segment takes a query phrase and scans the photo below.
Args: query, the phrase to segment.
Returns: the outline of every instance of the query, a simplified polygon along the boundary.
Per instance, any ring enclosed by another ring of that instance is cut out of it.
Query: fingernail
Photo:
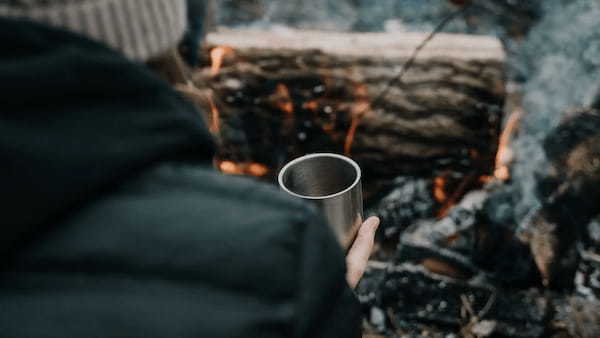
[[[372,216],[367,220],[370,222],[371,226],[375,232],[378,228],[380,223],[380,219],[376,216]]]

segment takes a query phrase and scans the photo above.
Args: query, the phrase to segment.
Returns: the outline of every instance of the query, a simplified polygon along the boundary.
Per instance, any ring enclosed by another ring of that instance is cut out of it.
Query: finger
[[[355,288],[362,277],[367,265],[374,243],[374,239],[375,233],[379,225],[380,221],[378,217],[373,216],[367,219],[361,226],[354,242],[346,258],[347,268],[347,281],[352,288]]]

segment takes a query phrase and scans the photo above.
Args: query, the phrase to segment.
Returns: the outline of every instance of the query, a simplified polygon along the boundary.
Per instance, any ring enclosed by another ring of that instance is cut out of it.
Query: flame
[[[210,53],[211,61],[211,76],[215,76],[218,75],[223,64],[224,58],[229,55],[233,55],[234,51],[232,47],[226,46],[218,46],[211,49]]]
[[[354,90],[354,94],[357,102],[353,106],[351,110],[351,124],[345,139],[344,146],[344,153],[349,156],[351,151],[352,146],[354,142],[356,131],[360,123],[366,112],[370,107],[370,103],[368,97],[368,89],[366,85],[360,83],[355,86]]]
[[[269,169],[266,165],[254,162],[242,162],[238,163],[227,160],[222,161],[216,161],[216,166],[221,172],[225,174],[236,175],[249,175],[259,177],[264,176],[269,173]]]
[[[317,110],[319,106],[318,102],[313,100],[314,101],[308,101],[303,103],[302,108],[305,109],[313,111],[317,111]]]
[[[460,238],[460,234],[457,232],[446,237],[447,244],[450,245],[451,245],[457,242]]]
[[[328,133],[331,133],[335,128],[335,122],[330,122],[322,125],[323,132],[324,131]],[[346,146],[345,147],[346,149]]]
[[[494,176],[487,175],[483,175],[479,177],[479,182],[482,184],[486,184],[492,181],[494,177]]]
[[[445,192],[446,179],[442,177],[444,186],[440,186],[438,187],[443,187],[442,191],[446,199],[443,200],[442,205],[439,211],[438,210],[437,218],[440,219],[446,216],[450,210],[460,199],[473,183],[478,181],[481,178],[477,176],[477,172],[475,171],[464,177],[456,189],[448,196]],[[437,184],[443,182],[437,179],[440,179],[435,177],[434,182],[434,196],[437,198],[442,196],[436,196],[436,192]]]
[[[441,203],[445,202],[448,198],[448,197],[445,191],[446,180],[443,176],[439,176],[434,178],[434,188],[433,193],[436,200]]]
[[[495,169],[494,173],[494,177],[500,180],[504,181],[510,178],[510,172],[507,166],[503,165]]]
[[[213,99],[212,94],[208,96],[208,101],[210,105],[211,114],[211,118],[209,127],[209,131],[214,134],[216,134],[220,132],[220,114],[218,109]]]
[[[510,143],[512,136],[517,128],[519,122],[523,115],[523,110],[519,109],[515,109],[511,114],[508,119],[505,127],[500,136],[498,150],[496,155],[494,177],[503,181],[510,178],[510,172],[508,167],[513,157],[512,150],[510,147]]]
[[[448,213],[450,210],[455,204],[453,201],[449,201],[442,206],[438,212],[437,217],[439,219],[441,219],[448,215]]]
[[[344,147],[344,152],[346,155],[350,155],[351,149],[352,146],[354,141],[354,137],[356,133],[356,131],[360,122],[360,118],[357,116],[352,116],[351,126],[350,127],[345,140]]]
[[[216,135],[220,132],[220,113],[214,100],[214,92],[211,90],[207,92],[199,89],[195,86],[193,82],[189,81],[186,83],[179,83],[175,84],[175,89],[196,104],[203,108],[200,110],[203,117],[208,123],[208,128],[210,132]],[[204,115],[207,110],[206,104],[208,103],[210,114]]]
[[[266,175],[269,171],[268,167],[262,164],[256,163],[252,163],[247,166],[247,173],[254,176],[262,176]]]
[[[269,97],[273,101],[275,106],[289,115],[292,115],[294,112],[294,108],[290,93],[288,87],[284,84],[278,82],[275,92]]]
[[[230,161],[220,161],[222,162],[218,163],[218,167],[220,171],[226,174],[236,174],[240,175],[243,174],[243,169],[242,171],[241,166],[234,162]]]
[[[446,191],[447,187],[446,186],[448,181],[444,174],[434,178],[433,185],[433,195],[436,201],[442,204],[438,212],[437,217],[441,219],[447,215],[449,210],[455,205],[454,199],[449,197]]]

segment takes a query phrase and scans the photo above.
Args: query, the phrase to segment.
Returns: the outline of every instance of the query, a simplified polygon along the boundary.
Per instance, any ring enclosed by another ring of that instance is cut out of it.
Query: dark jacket
[[[0,240],[0,337],[209,337],[355,337],[360,323],[357,302],[345,281],[343,253],[322,221],[310,208],[278,192],[276,188],[239,177],[223,176],[210,168],[214,145],[196,109],[146,68],[97,43],[67,32],[23,21],[0,19],[0,185],[2,194]]]

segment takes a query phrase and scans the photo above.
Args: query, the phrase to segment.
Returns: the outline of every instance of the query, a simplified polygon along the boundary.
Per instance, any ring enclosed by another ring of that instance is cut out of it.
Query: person
[[[0,0],[0,128],[2,205],[0,292],[0,337],[32,337],[356,337],[360,336],[359,306],[352,290],[364,271],[378,223],[375,217],[364,222],[346,258],[319,214],[313,208],[278,191],[275,187],[244,178],[220,175],[211,166],[214,144],[197,109],[145,64],[174,49],[185,32],[186,0]]]

